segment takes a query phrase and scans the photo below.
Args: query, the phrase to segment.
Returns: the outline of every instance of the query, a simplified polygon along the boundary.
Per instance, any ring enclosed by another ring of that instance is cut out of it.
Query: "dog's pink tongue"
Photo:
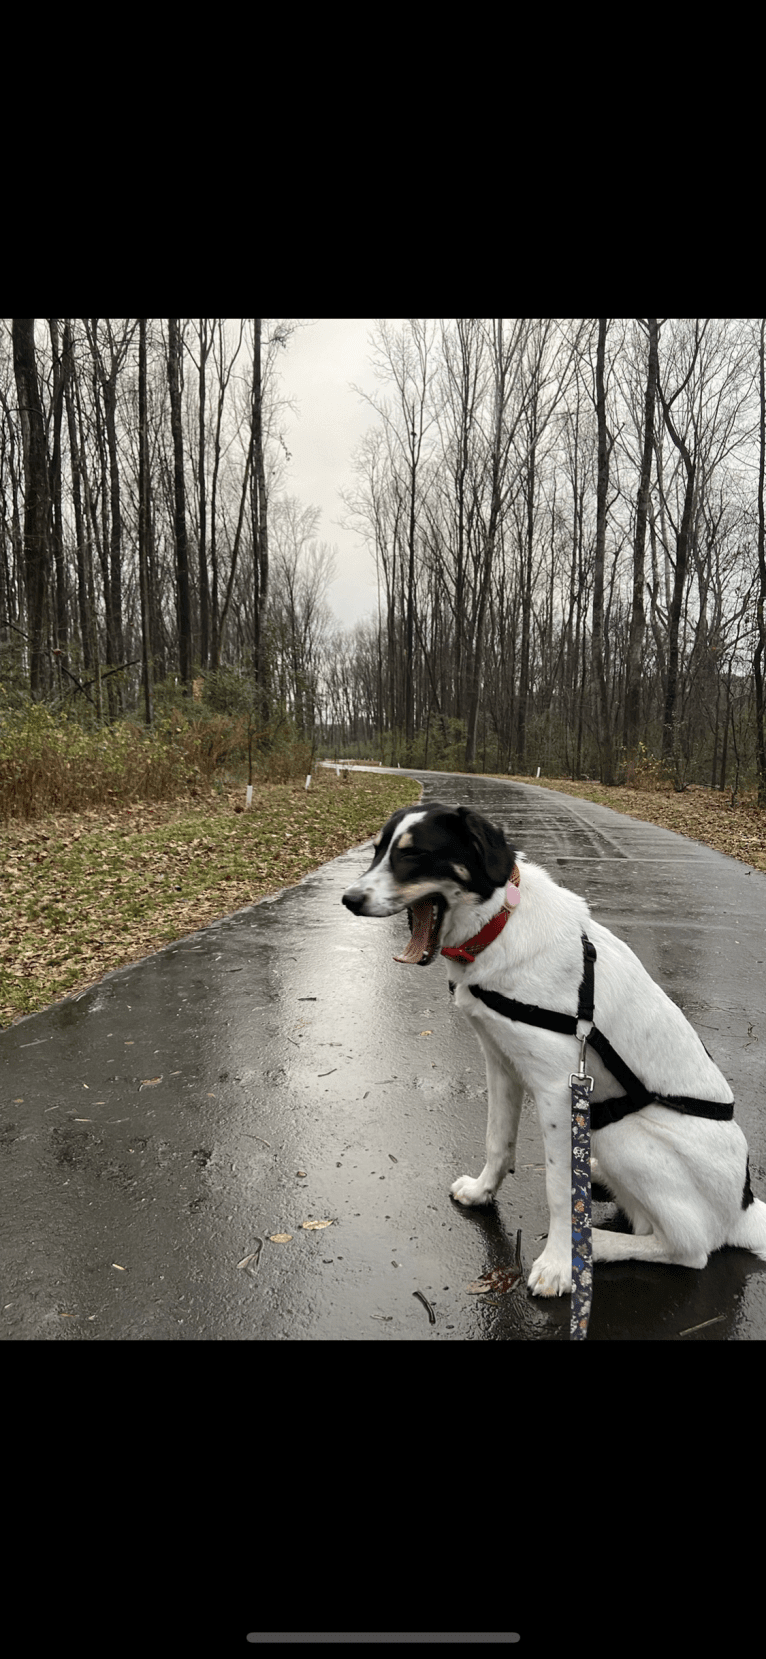
[[[428,945],[432,910],[432,902],[427,899],[412,906],[413,919],[412,930],[410,940],[403,954],[393,956],[395,961],[411,964],[418,964],[428,949]]]

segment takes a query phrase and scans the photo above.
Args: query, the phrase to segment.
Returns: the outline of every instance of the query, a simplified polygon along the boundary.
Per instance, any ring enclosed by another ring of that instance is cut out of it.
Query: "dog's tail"
[[[748,1158],[742,1198],[742,1210],[728,1241],[732,1245],[749,1249],[766,1262],[766,1203],[754,1197],[750,1182],[749,1160]]]

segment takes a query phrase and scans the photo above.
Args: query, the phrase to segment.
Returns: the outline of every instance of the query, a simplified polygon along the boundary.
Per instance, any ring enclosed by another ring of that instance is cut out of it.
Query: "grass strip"
[[[318,771],[308,792],[302,782],[256,785],[251,810],[242,812],[244,789],[199,801],[132,805],[108,811],[50,816],[27,826],[7,825],[4,835],[4,878],[0,895],[0,1027],[94,983],[104,975],[304,877],[321,864],[375,833],[395,809],[419,799],[420,786],[409,777]]]

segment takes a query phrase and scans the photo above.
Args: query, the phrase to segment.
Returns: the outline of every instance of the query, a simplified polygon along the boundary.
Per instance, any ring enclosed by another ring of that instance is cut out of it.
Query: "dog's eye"
[[[413,862],[417,861],[418,855],[415,849],[411,848],[405,848],[403,849],[396,849],[393,862],[400,871],[405,874],[412,869]]]

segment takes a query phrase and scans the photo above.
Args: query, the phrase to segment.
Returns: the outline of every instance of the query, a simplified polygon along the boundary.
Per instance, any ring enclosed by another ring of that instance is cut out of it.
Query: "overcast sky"
[[[283,393],[296,401],[297,415],[285,411],[283,418],[286,441],[292,457],[285,480],[287,492],[298,497],[301,504],[321,507],[318,537],[337,546],[337,576],[327,596],[339,623],[346,626],[378,610],[374,560],[357,537],[337,523],[343,512],[339,491],[354,486],[351,458],[354,447],[376,419],[369,405],[350,389],[352,382],[373,393],[380,389],[369,361],[368,335],[374,326],[374,320],[319,320],[298,328],[279,360]]]

